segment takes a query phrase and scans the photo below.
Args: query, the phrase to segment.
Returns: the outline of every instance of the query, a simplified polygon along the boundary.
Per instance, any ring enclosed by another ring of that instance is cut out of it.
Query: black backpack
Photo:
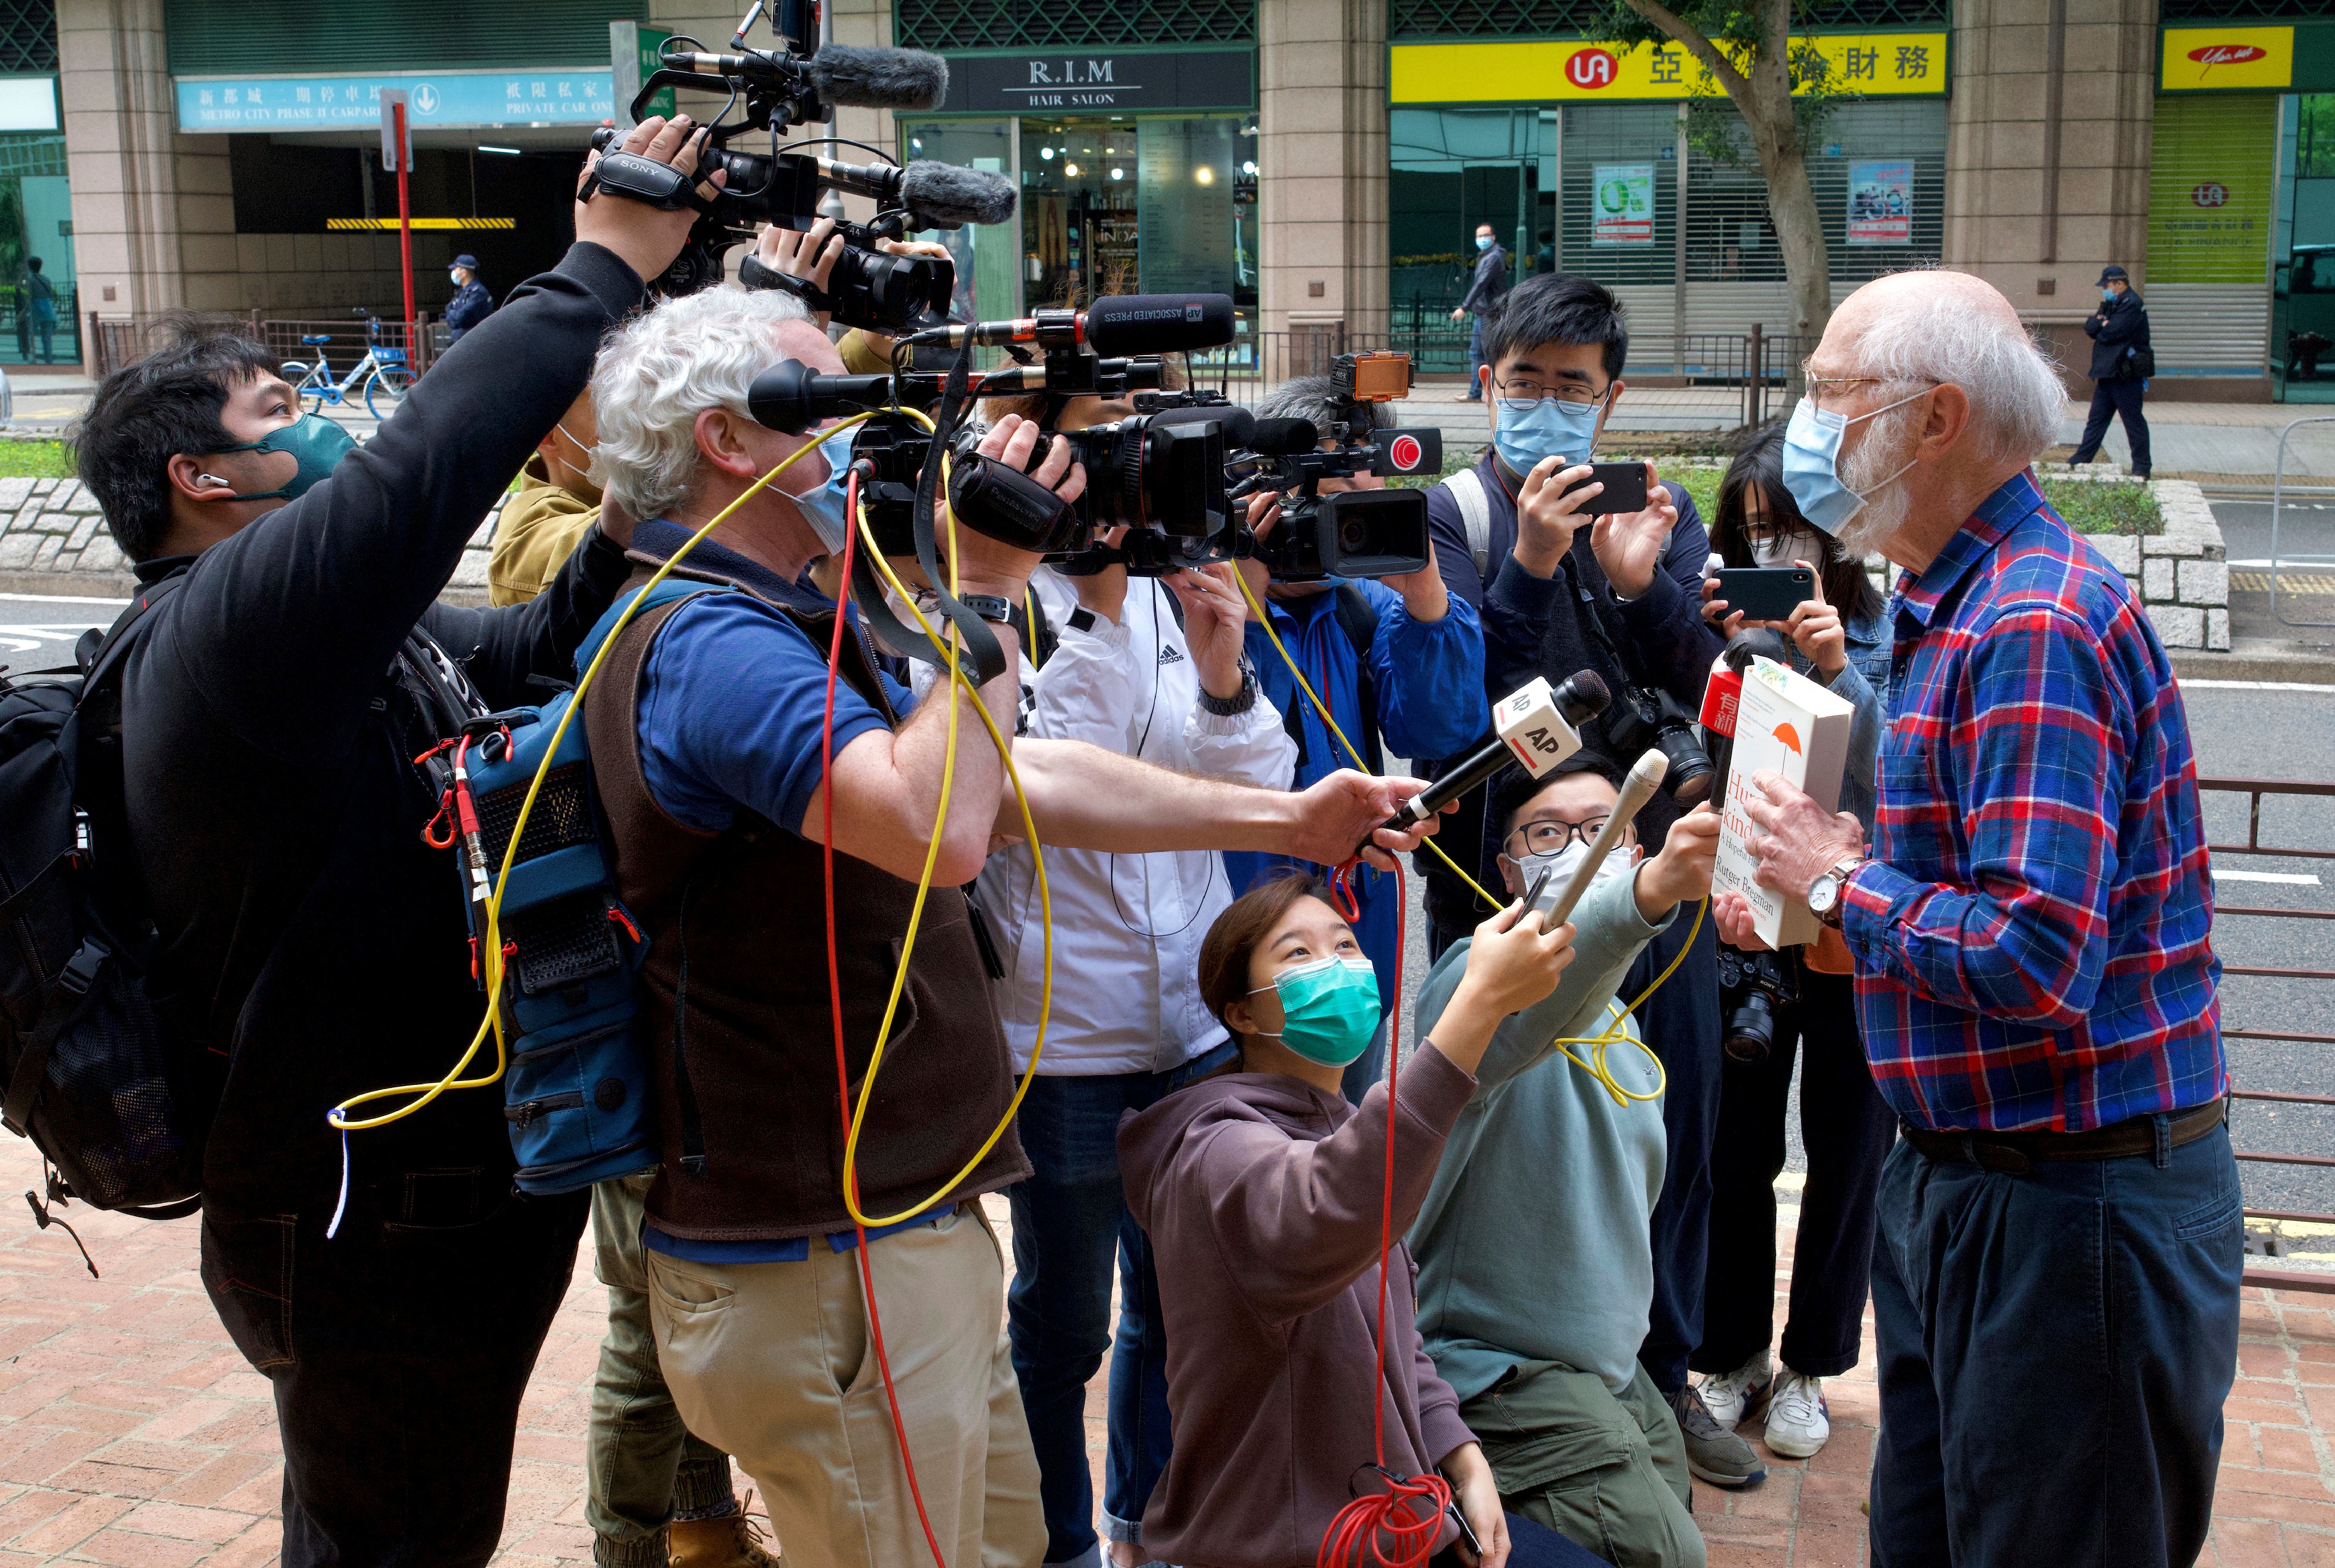
[[[84,634],[74,667],[0,677],[0,1126],[34,1140],[50,1168],[46,1195],[159,1220],[183,1216],[199,1206],[202,1153],[224,1064],[199,1049],[173,1041],[144,993],[144,973],[156,934],[128,843],[120,721],[120,673],[124,654],[142,633],[151,610],[179,587],[176,576],[147,586],[104,635]],[[25,1195],[42,1225],[53,1224],[39,1196]]]

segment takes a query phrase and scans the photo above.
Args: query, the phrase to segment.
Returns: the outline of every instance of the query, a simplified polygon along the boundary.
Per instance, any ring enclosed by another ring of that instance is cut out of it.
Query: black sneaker
[[[1767,1471],[1758,1454],[1746,1440],[1720,1428],[1703,1403],[1698,1390],[1690,1384],[1672,1398],[1672,1408],[1682,1431],[1690,1469],[1692,1475],[1712,1485],[1731,1489],[1752,1486],[1765,1480]]]

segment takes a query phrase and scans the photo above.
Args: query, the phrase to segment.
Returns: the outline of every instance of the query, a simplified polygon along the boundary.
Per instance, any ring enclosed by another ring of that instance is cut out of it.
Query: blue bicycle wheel
[[[378,420],[386,418],[393,412],[411,385],[411,375],[402,365],[383,365],[375,369],[365,383],[364,397],[368,411]]]

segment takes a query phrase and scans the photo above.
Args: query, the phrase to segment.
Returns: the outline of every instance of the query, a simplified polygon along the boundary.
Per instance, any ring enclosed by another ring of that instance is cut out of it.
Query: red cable
[[[1390,1481],[1389,1490],[1356,1498],[1335,1515],[1317,1553],[1318,1568],[1417,1568],[1432,1551],[1452,1496],[1448,1482],[1432,1471],[1403,1481],[1385,1472],[1384,1425],[1389,1273],[1390,1256],[1400,1022],[1406,919],[1399,916],[1391,1007],[1389,1014],[1387,1061],[1387,1121],[1373,1386],[1373,1447],[1375,1466]],[[1359,909],[1351,884],[1358,862],[1350,861],[1332,871],[1332,893]],[[1398,911],[1407,917],[1405,883],[1399,861],[1395,867]]]
[[[827,963],[842,1123],[848,1135],[851,1120],[849,1081],[840,994],[833,839],[833,737],[836,690],[856,540],[848,520],[856,517],[859,478],[855,471],[847,479],[845,505],[846,537],[841,558],[835,627],[830,644],[822,730],[822,855]],[[948,1568],[921,1495],[885,1344],[873,1282],[869,1244],[866,1226],[855,1221],[858,1262],[872,1342],[911,1495],[936,1568]],[[858,1210],[856,1172],[848,1173],[849,1207]],[[939,687],[945,700],[954,701],[951,683],[945,677]]]

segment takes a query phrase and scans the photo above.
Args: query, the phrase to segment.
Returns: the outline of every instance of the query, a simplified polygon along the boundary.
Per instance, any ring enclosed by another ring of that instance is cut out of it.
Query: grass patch
[[[63,441],[55,440],[0,440],[0,478],[71,478],[75,472]]]
[[[2045,497],[2063,518],[2079,533],[2156,536],[2164,533],[2164,518],[2153,492],[2146,483],[2084,480],[2046,478],[2040,482]]]

